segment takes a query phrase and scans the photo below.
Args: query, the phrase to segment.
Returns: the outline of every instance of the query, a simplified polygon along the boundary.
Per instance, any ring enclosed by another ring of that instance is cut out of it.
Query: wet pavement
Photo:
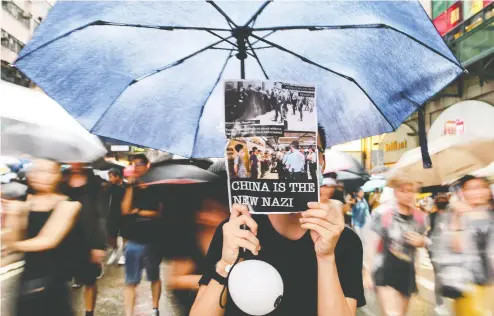
[[[107,266],[103,278],[98,281],[98,295],[95,316],[124,316],[123,296],[124,276],[124,268],[121,266]],[[11,316],[11,305],[14,300],[15,288],[21,269],[2,274],[0,281],[2,281],[1,288],[2,295],[1,300],[1,315],[6,316]],[[434,316],[433,292],[419,285],[419,294],[413,297],[408,315],[419,316]],[[135,315],[140,316],[151,315],[151,295],[149,282],[143,281],[138,288],[138,292]],[[171,296],[164,291],[160,303],[160,311],[161,315],[180,316]],[[359,309],[357,315],[362,316],[375,316],[382,315],[379,310],[375,297],[372,293],[367,293],[367,306]],[[73,289],[73,300],[76,316],[84,316],[83,288],[79,289]],[[166,265],[162,263],[162,279],[166,279]]]

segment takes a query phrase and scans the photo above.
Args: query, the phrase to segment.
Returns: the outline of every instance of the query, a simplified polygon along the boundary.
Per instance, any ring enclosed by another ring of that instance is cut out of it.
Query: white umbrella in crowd
[[[105,155],[106,150],[102,143],[97,136],[91,134],[85,129],[59,105],[49,97],[41,92],[35,90],[17,86],[6,82],[0,82],[0,90],[4,106],[1,107],[0,114],[2,126],[1,147],[3,155],[17,155],[26,154],[36,157],[49,158],[65,162],[91,162]]]
[[[422,161],[421,148],[416,148],[406,152],[389,172],[388,176],[391,177],[398,172],[419,183],[424,187],[447,184],[460,178],[465,175],[473,173],[478,170],[489,166],[494,160],[494,138],[479,139],[478,137],[463,135],[456,136],[443,136],[434,140],[429,143],[429,152],[432,160],[433,168],[424,170]]]

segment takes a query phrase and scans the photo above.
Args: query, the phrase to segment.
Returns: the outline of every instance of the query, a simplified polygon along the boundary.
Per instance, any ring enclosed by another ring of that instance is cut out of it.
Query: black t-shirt
[[[121,233],[124,238],[142,244],[158,244],[161,240],[162,222],[160,218],[153,218],[140,216],[136,214],[123,216],[121,226]],[[133,199],[132,208],[137,208],[141,210],[152,211],[160,211],[160,194],[158,189],[152,186],[142,187],[136,187],[133,188]]]
[[[290,240],[280,235],[273,227],[267,215],[258,215],[253,217],[258,225],[258,236],[262,248],[258,255],[252,258],[262,260],[274,266],[280,274],[284,283],[284,290],[283,299],[279,306],[269,316],[280,315],[301,315],[308,316],[317,315],[317,261],[313,242],[308,231],[300,240]],[[363,251],[362,244],[358,236],[350,228],[345,228],[339,239],[335,252],[336,263],[341,286],[346,297],[356,299],[358,307],[365,306],[365,301],[362,277],[362,269]],[[222,230],[223,223],[217,229],[207,254],[205,271],[199,283],[206,286],[211,279],[211,274],[214,270],[217,262],[221,259],[222,245],[223,241]],[[240,311],[229,297],[226,309],[225,315],[247,315]]]

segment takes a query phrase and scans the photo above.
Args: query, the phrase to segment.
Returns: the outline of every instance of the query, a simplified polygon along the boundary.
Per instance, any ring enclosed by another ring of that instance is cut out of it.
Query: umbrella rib
[[[24,55],[16,59],[14,64],[28,56],[34,52],[39,50],[60,39],[68,36],[75,32],[80,31],[88,27],[93,26],[118,26],[129,27],[144,28],[164,30],[168,31],[179,30],[189,30],[212,31],[223,31],[230,32],[231,30],[227,29],[217,28],[195,27],[169,26],[159,26],[136,24],[117,23],[98,20],[86,24],[62,34],[51,40],[37,47],[31,51]]]
[[[363,24],[361,25],[341,25],[333,26],[329,25],[321,26],[314,25],[300,26],[271,27],[259,28],[253,28],[252,31],[269,31],[298,30],[304,30],[315,31],[330,30],[353,29],[388,29],[396,32],[405,36],[440,56],[451,62],[460,68],[464,70],[463,66],[456,61],[446,56],[437,50],[428,45],[414,37],[394,27],[390,26],[386,24]]]
[[[214,47],[216,45],[221,43],[230,38],[232,37],[230,36],[229,38],[223,39],[205,47],[186,56],[165,66],[154,71],[144,75],[138,78],[133,80],[129,85],[129,86],[134,84],[160,72],[176,66],[181,64],[188,59],[193,57],[209,49]]]
[[[203,52],[213,47],[218,44],[223,42],[223,40],[220,40],[199,50],[180,59],[166,66],[133,80],[127,85],[113,101],[101,115],[99,119],[98,119],[90,130],[91,133],[97,127],[99,123],[104,117],[109,110],[115,103],[122,94],[132,85],[149,77],[167,69],[174,67],[181,64],[186,60]]]
[[[363,92],[372,103],[382,116],[387,122],[393,130],[396,130],[394,126],[388,119],[374,101],[365,90],[360,85],[355,79],[346,75],[342,74],[315,62],[286,48],[262,38],[261,38],[253,34],[251,36],[258,39],[263,42],[276,48],[280,50],[295,56],[307,63],[327,71],[332,73],[345,79],[353,83]]]
[[[269,80],[269,77],[266,72],[260,60],[250,42],[248,38],[247,40],[246,40],[250,48],[251,49],[254,56],[254,57],[259,65],[266,79]]]
[[[245,23],[243,27],[248,27],[250,23],[257,19],[257,18],[267,6],[272,1],[265,1],[258,10],[249,20],[249,21]]]
[[[264,38],[262,39],[266,38],[276,32],[278,31],[275,30],[273,31],[272,31],[269,33],[261,37]],[[260,41],[258,40],[257,40],[253,42],[252,45],[254,45]]]
[[[199,114],[197,127],[194,136],[193,146],[191,154],[191,158],[193,156],[195,148],[195,145],[199,131],[200,125],[200,121],[203,115],[206,104],[214,90],[220,81],[228,63],[228,62],[232,56],[232,50],[229,55],[226,59],[224,64],[217,78],[215,83],[210,92],[207,98],[206,98]]]
[[[230,41],[226,38],[212,31],[206,31],[209,33],[216,37],[217,37],[225,41],[226,42],[227,42],[235,47],[239,48],[238,47],[238,45]]]
[[[217,4],[213,1],[209,0],[210,1],[206,1],[210,4],[226,19],[226,21],[236,27],[238,27],[238,25],[234,22],[233,21]]]

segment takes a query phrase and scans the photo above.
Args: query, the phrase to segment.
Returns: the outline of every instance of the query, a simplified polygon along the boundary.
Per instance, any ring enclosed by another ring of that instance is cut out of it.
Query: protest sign
[[[225,151],[226,163],[233,167],[228,169],[230,202],[248,205],[252,213],[289,213],[306,211],[308,202],[319,201],[317,139],[317,116],[315,104],[316,90],[314,85],[298,84],[275,81],[227,80],[225,84],[225,133],[229,140]]]

